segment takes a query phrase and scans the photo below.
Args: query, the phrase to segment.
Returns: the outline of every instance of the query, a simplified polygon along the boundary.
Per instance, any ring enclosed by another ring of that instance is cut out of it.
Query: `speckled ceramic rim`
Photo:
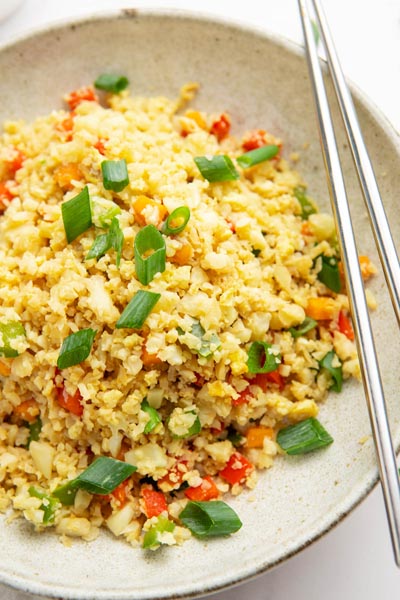
[[[257,27],[245,25],[234,19],[222,18],[209,13],[172,9],[147,8],[131,9],[117,9],[91,13],[79,18],[69,18],[56,21],[47,26],[36,28],[22,35],[15,36],[11,41],[0,46],[0,52],[23,40],[27,40],[41,34],[73,26],[80,26],[92,20],[123,19],[135,18],[137,16],[164,16],[219,24],[226,27],[239,30],[257,37],[267,38],[277,45],[299,56],[305,56],[302,47],[292,41]],[[176,598],[195,598],[217,592],[241,584],[261,575],[283,563],[288,559],[294,556],[329,532],[366,498],[378,482],[378,471],[375,467],[371,472],[369,479],[362,492],[355,499],[353,494],[348,495],[347,504],[340,514],[326,526],[322,527],[314,533],[313,537],[299,543],[296,547],[277,559],[248,571],[245,575],[237,578],[230,576],[228,580],[206,588],[198,589],[187,593],[158,597],[164,599],[172,600]],[[47,585],[17,577],[10,578],[7,574],[0,573],[0,581],[15,588],[29,593],[74,600],[127,600],[132,597],[123,592],[113,596],[105,595],[101,592],[94,594],[90,592],[72,590],[67,592],[64,587]],[[398,133],[386,117],[357,86],[350,82],[352,92],[355,97],[367,110],[371,114],[385,134],[391,139],[400,156],[400,139]],[[400,442],[395,450],[397,454],[400,449]]]

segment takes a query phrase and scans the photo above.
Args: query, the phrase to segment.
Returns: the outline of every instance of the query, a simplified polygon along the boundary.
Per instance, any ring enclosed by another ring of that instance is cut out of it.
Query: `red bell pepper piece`
[[[80,103],[84,101],[93,101],[97,103],[98,99],[92,87],[83,87],[73,91],[65,97],[65,101],[66,101],[71,111],[75,110]]]
[[[163,512],[167,510],[167,505],[165,497],[163,493],[155,490],[151,488],[142,488],[141,492],[144,502],[145,507],[145,511],[147,518],[151,518],[159,515]]]
[[[345,335],[349,340],[353,341],[354,339],[354,333],[350,319],[348,317],[344,312],[345,311],[341,311],[339,312],[338,321],[338,325],[339,331]]]
[[[278,385],[281,392],[285,385],[285,380],[279,372],[278,370],[270,372],[266,373],[260,373],[255,376],[250,382],[251,384],[258,385],[265,393],[269,387],[271,383]]]
[[[242,146],[244,150],[249,151],[262,147],[266,144],[265,136],[266,132],[265,130],[255,130],[250,132],[249,136],[243,141]]]
[[[194,501],[208,501],[217,498],[219,495],[219,491],[213,480],[210,476],[205,476],[199,486],[187,488],[184,492],[186,497]]]
[[[225,467],[219,473],[220,476],[232,485],[243,482],[254,469],[254,465],[245,457],[241,453],[235,452],[230,458]]]
[[[81,403],[82,397],[78,388],[74,395],[70,395],[65,389],[64,385],[56,387],[57,395],[57,401],[60,406],[66,410],[79,417],[83,415],[83,406]]]
[[[223,112],[218,119],[213,122],[210,129],[210,133],[214,135],[220,141],[229,135],[231,123],[229,117]]]

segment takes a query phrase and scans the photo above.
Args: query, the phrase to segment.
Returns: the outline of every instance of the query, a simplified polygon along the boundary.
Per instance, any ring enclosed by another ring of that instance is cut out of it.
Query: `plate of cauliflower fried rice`
[[[303,57],[297,49],[255,31],[186,14],[129,11],[39,33],[0,51],[0,68],[6,73],[1,96],[0,183],[0,503],[4,549],[0,550],[2,581],[29,591],[72,598],[145,598],[199,595],[243,580],[277,564],[329,529],[369,491],[377,476],[340,253],[327,195]],[[385,347],[393,318],[349,157],[343,159],[359,236],[360,264],[382,361],[384,383],[394,391],[398,378]],[[375,140],[371,150],[395,235],[400,227],[394,207],[396,136],[364,99],[357,100],[367,140]],[[393,430],[398,442],[400,409],[393,407]],[[41,67],[30,75],[30,63],[36,60]],[[57,60],[65,60],[65,71],[57,69]],[[85,56],[77,50],[84,42]]]

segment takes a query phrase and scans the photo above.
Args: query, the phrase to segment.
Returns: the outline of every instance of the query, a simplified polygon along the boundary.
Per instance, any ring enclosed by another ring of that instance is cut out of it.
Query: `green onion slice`
[[[330,374],[332,376],[333,382],[329,389],[337,392],[341,392],[342,388],[343,381],[342,364],[337,356],[333,350],[329,351],[319,363],[320,367],[326,369]],[[340,365],[339,367],[332,366],[333,360],[339,361]]]
[[[170,532],[174,531],[175,527],[175,523],[171,521],[161,514],[158,518],[157,523],[151,526],[149,530],[145,534],[143,540],[142,547],[145,549],[158,547],[162,542],[159,538],[159,534],[166,532]]]
[[[279,151],[279,147],[276,145],[266,145],[249,151],[241,155],[236,159],[238,164],[243,168],[248,168],[256,165],[262,162],[269,160],[277,155]]]
[[[186,206],[181,206],[172,211],[172,213],[168,216],[161,229],[162,233],[169,235],[176,235],[182,232],[186,226],[190,218],[190,209]]]
[[[166,246],[164,238],[154,225],[147,225],[140,230],[136,237],[134,242],[135,262],[136,273],[139,280],[143,285],[148,285],[152,280],[155,274],[164,271],[166,267]]]
[[[99,76],[94,82],[94,86],[98,89],[117,94],[127,88],[129,84],[129,80],[124,76],[106,73]]]
[[[86,186],[78,195],[71,199],[62,203],[61,206],[62,217],[68,244],[70,243],[92,226],[92,218],[90,201],[88,187]]]
[[[239,174],[235,168],[231,159],[225,155],[217,155],[209,159],[204,156],[194,158],[194,161],[203,177],[210,182],[220,182],[236,180],[239,178]]]
[[[103,185],[106,190],[111,190],[115,192],[121,192],[129,183],[129,177],[127,169],[127,164],[125,159],[120,160],[107,160],[102,162],[101,165],[103,180]]]
[[[96,237],[88,253],[85,258],[85,260],[89,260],[93,258],[101,258],[111,247],[115,250],[117,255],[116,262],[117,267],[119,267],[121,258],[122,249],[124,241],[124,235],[121,229],[117,218],[113,216],[109,231]]]
[[[272,345],[265,342],[255,341],[257,342],[253,342],[248,352],[248,357],[247,364],[249,373],[268,373],[276,370],[281,362],[281,358],[280,355],[275,355],[272,351]]]
[[[22,324],[18,321],[9,321],[5,323],[0,323],[0,355],[9,358],[18,357],[18,351],[13,348],[13,342],[15,342],[17,338],[22,337],[26,337],[26,333],[24,328]]]
[[[240,446],[244,438],[238,431],[231,426],[229,426],[228,429],[228,433],[226,439],[230,441],[234,447]]]
[[[150,406],[147,400],[148,399],[144,399],[141,404],[141,410],[145,412],[149,415],[149,419],[144,428],[144,433],[147,434],[154,430],[157,425],[161,422],[161,418],[157,410]]]
[[[317,419],[312,417],[303,421],[280,430],[277,435],[277,441],[281,448],[289,455],[303,454],[330,445],[334,440]]]
[[[302,336],[317,326],[317,321],[309,317],[306,317],[304,321],[299,325],[297,327],[293,327],[289,328],[289,331],[294,339]]]
[[[91,203],[92,221],[95,226],[100,228],[107,229],[110,227],[112,219],[121,213],[121,209],[116,203],[111,200],[99,197],[94,197],[96,198],[91,198]]]
[[[121,483],[137,470],[136,467],[125,462],[110,457],[100,456],[76,478],[61,486],[53,492],[53,496],[57,498],[64,504],[69,505],[73,504],[76,493],[78,489],[82,489],[92,494],[102,495],[106,495],[112,492]]]
[[[88,328],[69,335],[63,342],[57,362],[58,369],[63,369],[80,363],[86,359],[90,354],[94,339],[97,332],[98,331]]]
[[[137,329],[141,328],[154,307],[160,298],[161,294],[143,290],[138,290],[124,310],[116,324],[116,328],[130,328]]]
[[[190,333],[197,337],[201,340],[201,345],[197,352],[201,357],[207,358],[211,356],[217,350],[221,348],[221,343],[218,337],[214,332],[206,336],[206,332],[199,321],[195,319],[191,328]],[[177,331],[180,336],[185,334],[184,330],[178,326]]]
[[[308,197],[305,192],[305,188],[303,186],[299,186],[294,189],[294,195],[297,199],[300,205],[301,209],[301,215],[300,215],[303,220],[307,220],[311,214],[313,214],[317,212],[316,208],[312,202]]]
[[[339,268],[338,263],[338,259],[335,257],[329,257],[324,255],[320,255],[314,260],[321,259],[323,265],[317,275],[318,280],[325,284],[328,288],[337,293],[339,293],[341,289],[341,284]]]
[[[261,249],[259,249],[253,248],[251,251],[254,256],[257,257],[260,255],[261,251]]]
[[[236,532],[241,528],[242,524],[238,516],[232,508],[222,501],[210,501],[206,502],[196,501],[189,501],[186,506],[180,514],[179,517],[183,524],[195,535],[201,538],[221,536],[229,535]]]
[[[31,497],[35,497],[41,499],[43,501],[40,507],[44,514],[43,517],[43,524],[53,523],[55,518],[55,513],[59,503],[58,499],[52,496],[50,496],[39,490],[33,486],[29,486],[28,492]]]
[[[26,448],[29,448],[31,442],[34,441],[38,441],[39,439],[42,427],[42,422],[39,416],[33,423],[26,423],[26,427],[27,426],[29,430],[29,434],[26,446]]]

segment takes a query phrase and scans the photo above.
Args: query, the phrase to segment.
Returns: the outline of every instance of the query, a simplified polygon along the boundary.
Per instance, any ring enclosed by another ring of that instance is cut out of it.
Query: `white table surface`
[[[245,584],[212,596],[209,600],[287,600],[292,597],[301,600],[391,600],[400,597],[400,572],[394,565],[381,492],[378,487],[349,517],[326,536],[276,569]],[[400,131],[400,0],[322,0],[345,72],[375,103]],[[0,44],[35,27],[66,17],[92,13],[98,10],[119,7],[170,7],[195,10],[232,18],[285,36],[295,41],[303,42],[296,0],[82,0],[26,0],[18,10],[0,25]],[[0,585],[0,600],[33,600],[33,596]]]

